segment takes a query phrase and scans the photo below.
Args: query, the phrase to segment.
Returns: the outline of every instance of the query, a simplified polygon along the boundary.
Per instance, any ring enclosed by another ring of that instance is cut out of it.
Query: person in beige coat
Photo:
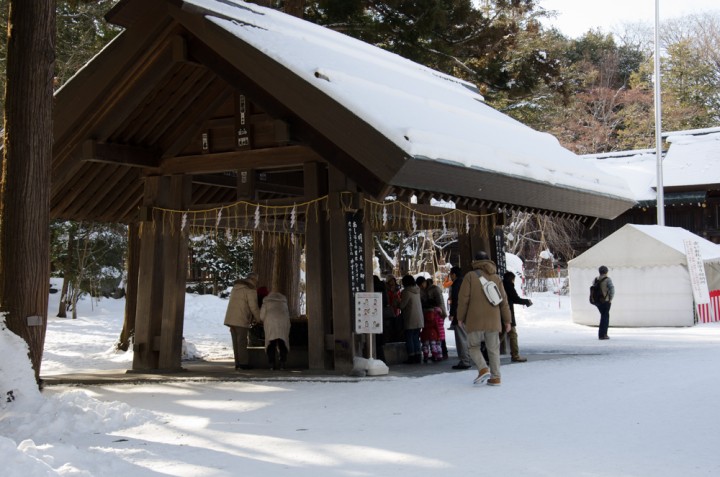
[[[250,273],[247,277],[236,281],[232,289],[226,314],[224,324],[230,328],[236,369],[252,369],[249,360],[249,353],[247,347],[249,330],[253,322],[260,320],[260,311],[258,305],[257,287],[258,277],[257,273]]]
[[[485,252],[479,252],[472,263],[473,270],[465,275],[459,291],[457,318],[459,326],[463,326],[467,333],[470,357],[479,370],[475,383],[485,383],[496,386],[501,384],[500,365],[500,349],[499,337],[502,325],[506,332],[510,331],[511,325],[511,315],[506,294],[500,278],[497,274],[497,268]],[[485,293],[480,279],[480,275],[496,284],[503,301],[496,306],[492,306]],[[485,341],[489,359],[489,370],[481,351],[481,341]]]
[[[289,336],[291,325],[287,299],[284,295],[278,292],[271,292],[264,298],[262,306],[260,310],[260,319],[263,323],[265,338],[265,346],[270,366],[274,369],[284,369],[288,354],[290,341]],[[276,359],[276,348],[279,352],[279,363]]]

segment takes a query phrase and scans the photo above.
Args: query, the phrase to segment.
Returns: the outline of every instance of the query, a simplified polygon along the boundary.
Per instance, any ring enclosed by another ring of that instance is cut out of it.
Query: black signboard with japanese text
[[[496,255],[495,259],[497,267],[497,273],[501,278],[506,271],[506,265],[505,244],[504,233],[502,227],[496,227],[494,234],[494,247]]]
[[[364,251],[363,220],[362,210],[357,212],[346,212],[345,219],[348,247],[349,275],[350,293],[350,302],[354,304],[354,296],[356,292],[366,292],[365,260]]]

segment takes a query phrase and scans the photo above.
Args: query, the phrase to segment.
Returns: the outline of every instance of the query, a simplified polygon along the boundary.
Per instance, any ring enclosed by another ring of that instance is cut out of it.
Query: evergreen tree
[[[106,224],[64,221],[51,224],[52,239],[51,256],[54,275],[64,279],[58,316],[64,316],[68,306],[72,311],[76,319],[77,301],[84,295],[109,297],[116,296],[124,276],[125,262],[125,255],[127,248],[127,227],[120,224]]]
[[[364,0],[321,0],[306,3],[305,19],[332,28],[430,67],[468,80],[478,85],[483,93],[490,99],[501,92],[512,97],[524,97],[540,84],[551,81],[557,74],[556,63],[547,58],[540,45],[525,41],[536,37],[541,30],[538,19],[547,13],[533,0],[486,0],[482,2],[467,0],[396,0],[386,1]]]
[[[192,237],[190,241],[189,252],[192,259],[192,274],[212,284],[214,294],[218,294],[228,287],[232,285],[235,280],[246,276],[253,271],[253,241],[251,236],[247,235],[227,233],[219,233],[215,235],[201,235]],[[204,293],[204,284],[201,289]]]
[[[7,327],[28,343],[29,355],[38,384],[45,337],[49,283],[49,230],[50,174],[52,155],[52,81],[54,62],[55,15],[54,2],[46,0],[11,0],[9,14],[6,70],[2,172],[0,198],[0,312],[4,312]]]

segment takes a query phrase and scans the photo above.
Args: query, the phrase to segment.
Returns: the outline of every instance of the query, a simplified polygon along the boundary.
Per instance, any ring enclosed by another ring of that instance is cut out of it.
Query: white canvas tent
[[[610,314],[610,327],[690,326],[694,325],[694,302],[685,252],[684,240],[689,239],[698,243],[710,292],[720,288],[720,246],[679,227],[666,227],[654,225],[638,225],[628,224],[570,262],[568,268],[573,322],[587,325],[599,325],[599,313],[597,308],[589,303],[589,288],[601,265],[608,266],[616,291]]]

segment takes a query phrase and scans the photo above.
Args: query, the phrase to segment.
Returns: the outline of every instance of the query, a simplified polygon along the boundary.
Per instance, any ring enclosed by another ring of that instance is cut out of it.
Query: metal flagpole
[[[656,159],[657,167],[657,224],[661,226],[665,226],[664,201],[662,155],[661,93],[660,56],[660,29],[659,0],[655,0],[655,35],[654,68],[654,96],[655,118]]]

